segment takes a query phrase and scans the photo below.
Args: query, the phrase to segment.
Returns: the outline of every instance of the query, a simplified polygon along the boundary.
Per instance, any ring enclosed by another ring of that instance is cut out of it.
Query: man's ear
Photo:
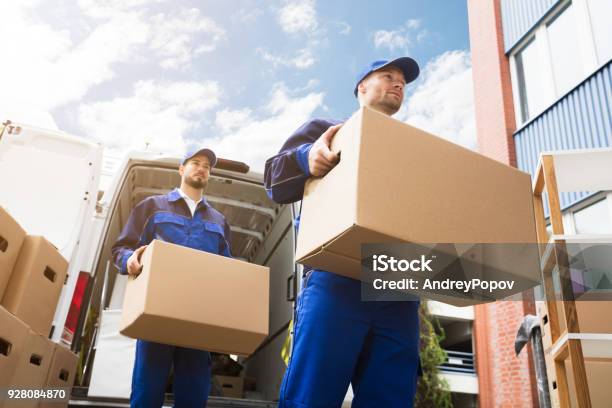
[[[184,165],[181,164],[179,167],[179,175],[182,177],[184,173]]]
[[[358,84],[357,88],[358,94],[361,93],[365,93],[366,87],[366,80],[368,79],[364,79]]]

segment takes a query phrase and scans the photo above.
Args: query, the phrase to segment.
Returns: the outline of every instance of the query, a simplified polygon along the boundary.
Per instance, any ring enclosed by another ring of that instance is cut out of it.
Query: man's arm
[[[285,143],[278,154],[266,160],[264,176],[266,190],[271,199],[278,203],[289,203],[297,201],[302,198],[306,180],[312,175],[323,175],[333,167],[335,158],[333,153],[329,152],[329,143],[337,128],[338,122],[319,120],[312,120],[299,128]],[[328,136],[322,140],[318,140],[323,136]]]
[[[229,225],[226,220],[224,223],[224,232],[225,238],[223,243],[221,243],[221,248],[220,246],[219,254],[220,254],[227,257],[232,257],[231,252],[231,230]]]
[[[138,263],[140,255],[150,240],[146,240],[144,236],[145,232],[145,224],[152,210],[153,200],[145,199],[136,206],[131,212],[127,222],[122,231],[118,239],[111,250],[115,266],[118,268],[120,274],[128,274],[128,263]]]

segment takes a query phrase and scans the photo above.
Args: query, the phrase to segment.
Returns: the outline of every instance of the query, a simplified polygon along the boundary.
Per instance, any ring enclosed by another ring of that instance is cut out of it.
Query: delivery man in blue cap
[[[159,195],[146,198],[134,208],[118,240],[112,248],[115,263],[121,274],[138,275],[141,269],[140,256],[148,244],[154,239],[158,239],[196,249],[230,257],[230,228],[223,215],[212,207],[202,196],[210,175],[211,168],[215,166],[217,159],[213,151],[207,148],[186,154],[179,168],[181,179],[180,187],[165,195]],[[211,368],[210,352],[138,340],[132,381],[131,406],[140,408],[161,407],[163,403],[166,385],[171,367],[174,367],[174,389],[175,406],[179,408],[203,408],[206,404],[210,388]]]
[[[397,408],[413,406],[419,363],[419,322],[417,301],[395,302],[361,302],[360,281],[325,271],[306,268],[301,292],[296,305],[292,354],[281,386],[279,407],[305,408],[341,407],[350,382],[354,392],[353,407]],[[330,141],[341,126],[340,121],[313,119],[300,127],[285,143],[278,154],[267,160],[265,168],[265,186],[271,198],[278,203],[291,203],[302,199],[306,180],[310,177],[323,177],[339,162],[339,156],[330,150]],[[357,78],[354,93],[360,105],[391,115],[398,111],[403,101],[405,85],[417,79],[419,66],[412,58],[402,58],[372,62]]]

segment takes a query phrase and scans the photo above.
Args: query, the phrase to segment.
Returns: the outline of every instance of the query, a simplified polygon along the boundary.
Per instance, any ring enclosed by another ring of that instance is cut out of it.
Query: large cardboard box
[[[1,300],[18,255],[20,249],[26,234],[19,224],[10,216],[6,210],[0,207],[0,300]]]
[[[608,407],[612,398],[612,388],[609,384],[609,380],[612,375],[612,361],[609,359],[586,359],[584,363],[591,402],[592,407]],[[546,362],[549,387],[549,391],[551,396],[551,406],[555,408],[561,407],[559,386],[560,386],[552,357],[548,352],[545,358]],[[565,370],[569,393],[570,403],[570,407],[578,407],[573,371],[569,358],[563,364]]]
[[[18,358],[17,366],[10,381],[10,387],[22,389],[44,389],[46,385],[46,379],[51,363],[53,351],[53,343],[46,337],[32,331],[28,329],[28,335],[26,340],[24,349]],[[8,408],[13,406],[26,407],[38,407],[41,399],[35,398],[31,398],[12,403],[6,402],[2,406]]]
[[[31,388],[36,387],[44,388],[46,383],[47,374],[51,365],[51,361],[53,352],[53,342],[46,337],[29,330],[24,349],[18,360],[17,366],[10,382],[11,386]]]
[[[9,385],[15,371],[17,367],[20,355],[24,352],[29,333],[28,326],[18,318],[14,316],[0,305],[0,387],[5,387]]]
[[[137,278],[130,278],[127,285],[122,316],[121,333],[129,337],[186,347],[230,354],[250,355],[268,334],[269,322],[269,268],[156,240],[147,247],[142,257],[143,271]]]
[[[12,274],[10,278],[1,303],[5,308],[28,324],[36,332],[45,336],[49,335],[58,301],[66,278],[68,263],[52,244],[43,237],[39,236],[27,236],[24,241]]]
[[[54,343],[52,357],[46,380],[46,387],[55,389],[62,388],[68,389],[66,395],[69,396],[70,391],[74,384],[78,360],[78,356],[66,347],[58,343]],[[51,408],[68,407],[68,398],[65,402],[51,401],[41,401],[39,407],[44,408],[48,407]]]
[[[223,376],[219,375],[214,375],[213,380],[222,397],[238,398],[242,398],[244,390],[244,378],[240,377]]]
[[[479,256],[483,264],[490,262],[496,268],[502,267],[506,276],[515,276],[533,286],[540,280],[539,262],[532,196],[531,180],[528,174],[396,120],[363,106],[345,123],[332,140],[332,150],[341,152],[341,160],[325,177],[308,179],[305,188],[296,254],[300,263],[360,280],[361,261],[361,245],[365,243],[380,243],[459,244],[511,244],[496,246],[494,255]]]

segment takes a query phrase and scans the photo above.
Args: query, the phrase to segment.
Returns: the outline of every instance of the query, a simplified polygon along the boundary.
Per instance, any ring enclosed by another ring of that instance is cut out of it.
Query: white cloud
[[[392,51],[400,49],[405,50],[411,45],[411,41],[405,35],[402,31],[397,30],[393,31],[381,30],[377,30],[374,35],[374,44],[376,48],[387,48]]]
[[[252,112],[248,107],[243,109],[235,110],[225,109],[216,113],[215,126],[220,129],[224,133],[228,133],[233,131],[246,125],[252,120],[251,116]]]
[[[130,150],[141,150],[145,148],[170,154],[183,154],[186,145],[184,138],[188,132],[198,126],[202,118],[202,114],[218,104],[220,91],[218,84],[212,81],[200,82],[169,82],[139,81],[134,86],[133,95],[126,97],[118,97],[110,100],[80,105],[78,116],[79,123],[85,132],[96,140],[102,142],[110,150],[124,153]]]
[[[112,65],[117,62],[127,60],[136,46],[144,43],[149,28],[141,22],[135,14],[125,13],[117,16],[111,20],[94,26],[82,41],[75,43],[68,29],[60,29],[43,22],[38,16],[37,3],[25,3],[1,2],[0,7],[0,15],[8,16],[0,26],[0,48],[7,57],[3,63],[3,70],[0,81],[3,97],[0,103],[0,116],[8,103],[14,106],[31,106],[33,110],[49,113],[52,109],[66,103],[83,97],[90,88],[113,77]],[[27,111],[19,115],[27,118]]]
[[[427,64],[422,73],[423,80],[414,91],[396,117],[400,120],[456,143],[472,149],[476,149],[476,136],[471,61],[469,51],[456,50],[443,53]]]
[[[409,19],[406,23],[406,27],[410,29],[418,29],[421,25],[421,21],[418,19]]]
[[[161,3],[168,0],[79,0],[78,4],[85,15],[94,18],[109,19],[128,12],[133,12],[137,10],[142,10],[145,6],[157,3]]]
[[[203,53],[214,51],[220,41],[225,38],[225,31],[212,20],[201,15],[198,9],[181,10],[174,15],[158,14],[152,17],[151,22],[154,28],[150,46],[162,59],[160,65],[164,68],[183,68],[190,65],[193,58]]]
[[[339,33],[343,35],[348,35],[351,31],[352,27],[347,23],[343,21],[334,21],[336,22],[332,22],[332,24],[337,26],[339,30]]]
[[[318,25],[314,0],[286,0],[285,3],[278,13],[278,21],[283,31],[290,33],[296,33],[301,31],[308,32],[315,31]]]
[[[426,30],[422,30],[418,33],[416,38],[418,43],[420,43],[424,41],[429,35],[429,32]]]
[[[393,52],[398,51],[407,52],[414,44],[414,39],[418,43],[422,42],[428,35],[428,31],[425,29],[421,29],[421,20],[417,19],[409,19],[402,25],[396,29],[392,30],[377,30],[373,37],[375,48],[386,48]]]
[[[312,66],[317,62],[311,50],[307,47],[297,51],[295,55],[290,57],[286,56],[281,56],[272,54],[259,47],[257,51],[262,57],[266,61],[272,62],[275,67],[280,65],[288,67],[293,67],[299,69],[306,69]]]
[[[81,100],[93,87],[114,79],[119,64],[148,63],[168,68],[186,67],[199,54],[213,50],[224,37],[224,31],[211,20],[199,14],[195,9],[152,15],[150,5],[162,2],[158,0],[80,0],[78,4],[63,4],[62,14],[76,16],[68,25],[45,18],[49,10],[46,3],[37,1],[21,2],[0,2],[0,15],[9,16],[0,26],[0,47],[6,57],[0,81],[3,96],[0,100],[0,117],[5,117],[10,112],[28,123],[30,115],[33,121],[40,122],[43,116],[52,116],[50,112],[66,104]],[[15,109],[20,105],[25,111],[19,112]]]
[[[244,8],[238,11],[237,15],[233,17],[244,23],[250,23],[255,21],[264,14],[262,10],[253,6],[252,8]]]
[[[283,83],[278,83],[273,87],[270,97],[270,102],[266,108],[266,112],[256,118],[249,113],[249,118],[243,122],[240,126],[230,130],[219,137],[211,144],[219,156],[242,161],[250,165],[252,170],[263,172],[265,160],[278,152],[281,146],[294,131],[311,117],[316,108],[322,106],[324,93],[311,92],[302,96],[292,96],[293,91],[288,90]]]

